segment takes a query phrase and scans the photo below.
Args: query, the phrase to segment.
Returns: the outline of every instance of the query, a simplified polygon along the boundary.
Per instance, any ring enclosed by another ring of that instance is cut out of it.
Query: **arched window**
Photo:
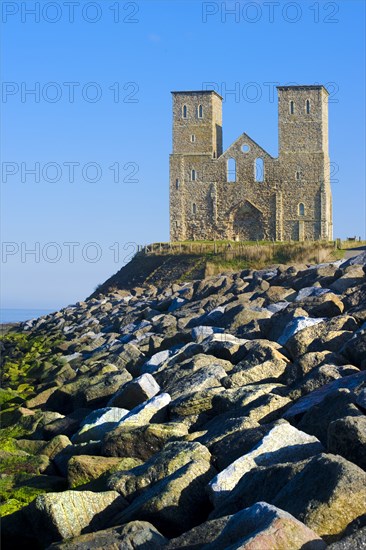
[[[200,105],[198,107],[198,118],[203,118],[203,107],[204,106]]]
[[[180,184],[179,179],[176,179],[175,184],[176,189],[178,190],[180,186]]]
[[[264,180],[264,159],[259,157],[255,159],[254,167],[255,181],[258,182],[263,182]]]
[[[191,181],[196,181],[197,175],[196,171],[197,170],[193,169],[191,171]]]
[[[306,114],[310,114],[310,101],[308,98],[306,101]]]
[[[294,101],[290,101],[289,106],[289,108],[290,114],[294,114]]]
[[[196,140],[196,137],[193,133],[191,136],[191,141],[193,144]]]
[[[183,105],[182,110],[182,116],[183,118],[187,118],[188,110],[186,105]]]
[[[303,203],[299,203],[298,208],[298,213],[300,216],[304,216],[305,214],[305,207]]]
[[[296,171],[296,180],[299,181],[301,180],[301,173],[298,169],[298,171]]]
[[[196,215],[197,211],[197,207],[196,203],[192,203],[192,214],[195,215]]]
[[[227,162],[227,182],[236,182],[236,161],[234,158],[230,158]]]
[[[216,151],[213,151],[213,158],[216,159]]]

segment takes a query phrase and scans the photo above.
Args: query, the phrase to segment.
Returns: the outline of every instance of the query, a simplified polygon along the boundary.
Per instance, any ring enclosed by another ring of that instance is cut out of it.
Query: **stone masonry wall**
[[[279,158],[273,158],[246,134],[242,134],[226,151],[222,153],[222,111],[221,98],[214,92],[173,92],[173,153],[170,158],[170,221],[172,241],[225,239],[240,240],[312,240],[332,238],[332,209],[329,168],[327,91],[321,86],[303,86],[299,87],[279,87]],[[263,168],[257,165],[258,159],[263,159]]]

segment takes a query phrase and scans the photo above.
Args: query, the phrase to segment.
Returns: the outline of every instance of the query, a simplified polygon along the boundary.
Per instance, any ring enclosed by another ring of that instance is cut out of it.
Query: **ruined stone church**
[[[278,99],[279,157],[274,158],[244,132],[227,150],[223,152],[222,111],[222,97],[214,91],[173,91],[173,152],[170,157],[170,241],[197,240],[274,240],[279,241],[332,240],[332,200],[330,182],[330,165],[328,149],[328,91],[321,85],[278,86]]]

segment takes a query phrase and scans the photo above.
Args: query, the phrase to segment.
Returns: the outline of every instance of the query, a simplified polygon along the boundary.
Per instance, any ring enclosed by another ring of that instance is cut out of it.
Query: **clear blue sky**
[[[2,239],[5,243],[2,256],[2,307],[22,307],[57,308],[85,298],[97,285],[118,270],[134,249],[129,243],[141,244],[168,239],[168,160],[171,149],[171,90],[201,89],[205,82],[215,82],[224,97],[224,148],[245,131],[271,154],[277,156],[277,98],[270,95],[274,85],[324,83],[331,93],[329,115],[330,153],[334,168],[333,187],[335,237],[365,236],[365,74],[365,1],[237,2],[239,9],[235,16],[228,13],[236,2],[164,1],[117,2],[108,0],[60,2],[38,2],[39,16],[25,11],[35,7],[36,2],[3,2],[2,47],[3,82],[2,113]],[[223,93],[236,87],[240,97]],[[39,174],[34,175],[26,171],[34,167]],[[36,95],[27,93],[31,89],[36,89]],[[25,253],[33,248],[37,254]]]

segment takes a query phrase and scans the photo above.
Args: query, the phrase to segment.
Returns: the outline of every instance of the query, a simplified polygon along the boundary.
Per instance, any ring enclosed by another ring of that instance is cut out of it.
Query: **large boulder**
[[[331,422],[347,416],[358,417],[363,416],[355,404],[355,396],[348,389],[340,389],[326,397],[320,404],[315,406],[305,413],[301,420],[297,423],[297,427],[302,430],[317,437],[325,447],[327,444],[328,428]]]
[[[296,293],[293,289],[275,285],[268,287],[268,289],[262,294],[266,301],[266,305],[271,304],[275,304],[279,302],[291,302],[296,298]]]
[[[46,455],[52,461],[58,454],[71,445],[71,441],[67,436],[63,435],[56,436],[44,446],[41,451],[42,455]]]
[[[333,381],[359,372],[357,368],[352,365],[344,365],[340,366],[331,364],[323,364],[313,369],[303,378],[298,379],[297,381],[290,386],[288,395],[294,400],[315,390]]]
[[[70,445],[66,447],[54,457],[53,461],[56,466],[58,471],[65,477],[67,477],[68,467],[68,463],[73,456],[86,455],[99,456],[101,453],[101,441],[94,441],[92,442],[77,444]]]
[[[131,427],[135,427],[147,425],[151,421],[157,422],[166,420],[167,408],[171,400],[169,393],[163,393],[156,396],[136,407],[120,420],[117,426],[123,426],[124,428]]]
[[[207,278],[199,282],[195,291],[194,299],[198,300],[202,300],[207,297],[213,294],[217,295],[223,293],[224,289],[228,287],[229,283],[229,279],[225,276],[220,275],[213,278]]]
[[[243,346],[246,342],[246,340],[238,338],[230,334],[222,334],[218,333],[207,337],[202,343],[204,353],[207,353],[216,357],[230,361],[234,363],[239,361],[245,353]]]
[[[146,373],[123,386],[108,402],[108,406],[125,408],[130,410],[159,393],[160,387],[151,374]]]
[[[313,391],[309,394],[301,398],[284,413],[284,418],[289,419],[300,417],[305,413],[322,402],[329,396],[340,389],[347,389],[351,391],[353,390],[366,381],[366,372],[361,372],[340,378],[326,384],[318,389]]]
[[[362,468],[366,471],[366,415],[360,416],[346,416],[333,421],[328,425],[327,442],[328,451],[335,454],[338,454]]]
[[[108,471],[118,467],[123,462],[121,458],[113,457],[107,457],[87,455],[74,455],[69,461],[67,465],[67,475],[69,487],[74,488],[88,483],[93,480],[98,478],[103,474]]]
[[[221,387],[221,380],[226,377],[226,372],[221,365],[212,364],[204,368],[201,368],[196,371],[183,373],[176,381],[174,385],[172,383],[168,384],[167,391],[171,394],[172,400],[183,397],[184,395],[192,393],[192,391],[198,392],[206,389],[217,388]],[[178,364],[176,368],[177,370],[180,368]]]
[[[25,406],[30,409],[40,407],[46,403],[52,393],[57,390],[59,386],[58,385],[54,385],[40,392],[35,396],[29,399],[25,402]]]
[[[286,422],[282,422],[273,427],[255,447],[250,452],[243,455],[218,474],[210,483],[208,487],[211,500],[216,507],[225,500],[229,492],[234,489],[244,474],[259,466],[270,465],[277,463],[296,462],[314,455],[323,451],[323,446],[316,438],[298,430]]]
[[[180,362],[177,356],[177,364],[171,364],[165,369],[154,375],[160,386],[164,388],[164,391],[170,393],[173,399],[180,396],[184,393],[190,393],[193,387],[199,385],[201,389],[220,385],[220,380],[225,376],[227,371],[232,369],[232,365],[229,361],[217,358],[211,355],[207,355],[199,352],[192,357],[184,358]]]
[[[163,334],[165,338],[169,337],[173,337],[177,332],[177,321],[176,317],[170,314],[163,314],[152,318],[153,328],[154,332],[159,334]]]
[[[323,351],[319,352],[309,352],[300,357],[294,362],[288,365],[284,374],[281,378],[282,383],[288,385],[295,384],[302,378],[314,369],[324,364],[329,364],[342,365],[346,362],[343,357],[337,356],[337,354],[327,351]]]
[[[243,476],[235,489],[231,492],[226,500],[211,514],[211,518],[232,514],[262,499],[290,513],[327,541],[331,541],[341,537],[348,524],[366,512],[366,473],[359,467],[339,456],[328,454],[321,454],[301,462],[281,464],[253,469]]]
[[[143,521],[133,521],[124,525],[111,528],[79,536],[68,541],[53,544],[48,548],[55,550],[95,550],[99,549],[108,550],[114,550],[118,549],[129,550],[158,550],[167,544],[168,540],[150,523]]]
[[[334,543],[328,546],[329,550],[364,550],[366,546],[366,527],[362,528],[362,529],[358,530],[350,535],[345,537],[341,540]]]
[[[168,441],[184,437],[188,432],[187,426],[182,423],[172,423],[160,424],[156,423],[145,426],[137,427],[120,427],[107,434],[103,442],[102,450],[102,454],[106,456],[121,457],[133,457],[145,461],[162,449]]]
[[[206,429],[210,421],[216,425],[215,430],[220,430],[220,426],[228,419],[238,417],[245,417],[246,421],[251,424],[259,423],[262,424],[274,421],[281,417],[292,402],[288,397],[278,395],[270,384],[260,384],[256,385],[249,385],[242,388],[235,388],[234,391],[228,390],[220,390],[212,399],[212,409],[215,416],[200,427],[200,429]]]
[[[228,523],[229,520],[236,516],[226,516],[206,521],[184,533],[178,537],[171,539],[165,550],[176,550],[184,548],[191,550],[200,550],[211,543],[216,540]]]
[[[225,330],[222,328],[211,326],[204,325],[200,325],[193,328],[192,327],[191,333],[192,337],[195,342],[200,343],[208,337],[214,334],[222,334]]]
[[[251,470],[242,477],[235,488],[228,494],[226,499],[219,504],[210,514],[209,519],[214,519],[233,514],[262,500],[272,504],[277,495],[297,474],[303,470],[306,465],[311,459],[307,459],[299,462],[281,463],[268,466],[260,466]]]
[[[315,457],[279,492],[274,500],[273,504],[286,510],[308,526],[327,541],[339,538],[350,523],[359,516],[365,513],[366,507],[366,473],[357,466],[339,456],[331,455],[320,455]]]
[[[309,318],[307,311],[297,306],[289,309],[288,304],[285,303],[286,307],[284,307],[284,303],[280,302],[279,304],[267,306],[267,309],[272,312],[272,316],[268,323],[266,339],[277,343],[285,332],[287,340],[293,334],[292,329],[287,332],[287,326],[291,327],[292,323],[298,318]],[[295,330],[297,325],[295,323]]]
[[[87,407],[96,408],[104,407],[112,395],[116,393],[122,385],[129,381],[132,377],[127,370],[122,370],[116,374],[113,372],[92,377],[86,374],[79,376],[76,380],[64,385],[51,394],[46,404],[47,409],[65,414],[69,414],[79,408],[83,408]]]
[[[277,424],[285,422],[281,420],[261,425],[256,422],[252,422],[244,417],[240,417],[237,419],[227,419],[222,425],[224,429],[219,437],[211,437],[211,430],[203,433],[196,440],[206,445],[212,455],[214,464],[220,472],[225,469],[238,459],[244,455],[251,452],[261,441]]]
[[[342,266],[343,275],[340,277],[330,285],[331,289],[341,294],[349,288],[361,283],[364,282],[365,274],[361,265],[353,264],[355,265]]]
[[[295,316],[284,326],[283,331],[280,335],[277,340],[279,344],[283,345],[295,335],[299,332],[305,329],[313,326],[318,324],[323,320],[320,318],[314,318],[307,316],[297,315],[299,316]],[[286,310],[286,317],[290,316],[290,312]],[[296,315],[296,309],[293,314]]]
[[[250,550],[279,550],[283,549],[300,550],[305,548],[309,550],[323,550],[327,546],[317,534],[288,513],[264,502],[259,502],[251,506],[230,516],[208,521],[177,538],[170,541],[166,548],[168,550],[183,548],[189,548],[213,550],[220,550],[227,548]]]
[[[302,301],[298,301],[298,305],[307,311],[310,317],[328,318],[341,315],[344,310],[344,305],[340,298],[336,294],[329,292],[325,289],[319,289],[326,292],[319,296],[314,296],[308,297]]]
[[[229,332],[240,332],[239,330],[253,321],[269,319],[271,317],[271,313],[266,308],[261,308],[249,307],[245,305],[235,302],[226,308],[225,312],[216,323],[217,326],[225,328]]]
[[[45,425],[43,429],[43,437],[47,440],[52,438],[58,435],[65,435],[69,437],[73,435],[77,431],[85,417],[92,412],[90,408],[80,408],[67,415],[53,421]]]
[[[196,431],[201,426],[216,414],[214,408],[214,404],[216,397],[225,393],[225,389],[221,387],[214,387],[212,388],[203,389],[199,392],[193,391],[175,399],[169,406],[169,413],[172,420],[183,422],[188,426]]]
[[[126,507],[126,502],[117,492],[111,491],[100,493],[95,493],[88,491],[66,491],[62,493],[50,493],[38,496],[25,510],[35,534],[45,546],[52,542],[77,536],[84,532],[90,532],[104,528],[109,520],[120,510]]]
[[[348,341],[341,350],[341,353],[352,363],[362,369],[366,369],[366,325],[363,324],[364,330],[356,333],[353,338]]]
[[[133,469],[127,472],[121,471],[114,473],[110,478],[108,482],[108,486],[111,490],[115,490],[131,502],[147,488],[155,484],[188,463],[192,462],[203,461],[209,465],[211,456],[208,450],[202,444],[195,442],[172,442],[165,445],[163,449],[148,460],[144,464]]]
[[[262,396],[271,393],[280,394],[284,386],[278,382],[275,381],[269,382],[250,383],[243,386],[233,384],[230,375],[221,381],[226,390],[215,400],[215,410],[219,413],[231,410],[240,409],[245,406]]]
[[[232,436],[234,437],[240,437],[240,433],[248,430],[252,428],[257,428],[260,426],[258,422],[249,419],[245,416],[238,416],[232,415],[226,416],[226,414],[219,414],[202,426],[202,431],[196,435],[194,432],[190,435],[210,449],[218,443]],[[253,443],[252,447],[260,440],[263,434]],[[234,459],[238,457],[235,455]],[[224,467],[228,465],[226,463]]]
[[[129,410],[116,407],[109,407],[102,409],[98,409],[89,415],[82,421],[81,426],[77,433],[74,434],[71,439],[73,443],[85,443],[85,442],[102,440],[106,434],[115,428],[124,417],[129,414]]]
[[[260,382],[272,382],[278,379],[284,372],[289,362],[288,358],[283,355],[278,349],[280,346],[274,343],[263,340],[254,340],[244,345],[243,348],[246,352],[243,359],[237,364],[229,374],[230,386],[237,386],[239,387]]]
[[[350,258],[342,263],[342,267],[343,269],[353,265],[360,266],[365,266],[366,264],[366,250],[362,250],[359,254]]]
[[[204,489],[215,473],[207,460],[192,460],[175,470],[147,488],[137,496],[126,510],[116,516],[113,521],[116,525],[138,519],[151,522],[164,536],[170,537],[177,536],[199,524],[206,519],[209,509],[208,499]]]
[[[311,351],[321,351],[325,350],[332,351],[337,351],[352,338],[354,331],[358,329],[356,321],[350,316],[345,315],[343,316],[335,317],[329,320],[325,320],[303,329],[297,332],[284,343],[286,348],[294,359],[302,355]]]
[[[281,417],[292,402],[288,397],[283,396],[272,393],[266,393],[251,401],[240,409],[231,411],[225,414],[230,414],[240,416],[247,416],[248,419],[262,423],[267,423],[275,420]]]
[[[118,353],[115,357],[113,362],[118,368],[122,370],[124,369],[134,376],[139,375],[139,369],[146,359],[145,355],[134,343],[128,343],[123,346],[123,350]],[[132,378],[130,377],[126,382]],[[110,356],[109,359],[113,359]]]
[[[166,349],[168,350],[162,350],[155,353],[140,367],[140,371],[145,374],[152,373],[159,370],[159,369],[164,363],[168,361],[168,360],[172,354],[172,350]]]
[[[364,283],[355,287],[350,288],[344,293],[343,302],[345,306],[345,310],[361,323],[366,322],[366,281]]]

